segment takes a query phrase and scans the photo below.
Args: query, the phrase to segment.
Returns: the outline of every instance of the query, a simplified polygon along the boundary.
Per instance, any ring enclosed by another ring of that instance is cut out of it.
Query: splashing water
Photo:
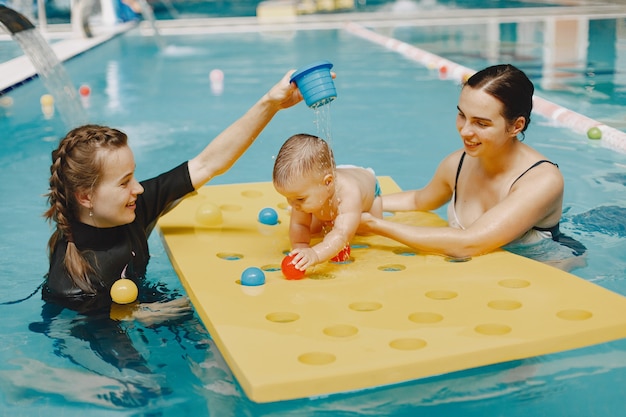
[[[88,119],[87,114],[80,101],[78,93],[65,69],[53,51],[37,29],[32,28],[13,34],[13,38],[20,46],[24,52],[29,58],[44,84],[54,99],[55,106],[64,122],[69,129],[86,123]]]
[[[155,41],[160,49],[164,49],[166,46],[164,41],[156,24],[156,21],[153,10],[150,4],[145,0],[139,0],[138,2],[140,6],[142,17],[149,22],[153,31],[153,36]]]

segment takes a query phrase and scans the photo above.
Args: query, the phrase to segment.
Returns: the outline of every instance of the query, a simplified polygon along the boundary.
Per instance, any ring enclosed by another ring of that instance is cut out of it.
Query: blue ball
[[[259,212],[258,219],[262,224],[271,225],[276,225],[278,222],[278,215],[276,211],[274,209],[270,208],[264,208]]]
[[[259,268],[255,267],[250,267],[243,271],[241,278],[241,285],[248,286],[257,286],[265,284],[265,275],[263,271]]]

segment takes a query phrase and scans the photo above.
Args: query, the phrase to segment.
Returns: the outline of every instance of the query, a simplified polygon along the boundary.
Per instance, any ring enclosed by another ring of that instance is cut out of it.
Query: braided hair
[[[48,254],[51,258],[58,242],[64,239],[68,242],[64,260],[64,265],[69,276],[77,287],[88,293],[96,292],[88,276],[95,272],[93,267],[75,244],[71,223],[78,220],[78,208],[77,193],[93,191],[98,185],[102,174],[106,152],[101,152],[127,146],[127,135],[120,131],[109,127],[94,125],[84,125],[70,131],[60,142],[57,148],[52,151],[52,163],[50,169],[49,191],[46,195],[49,207],[43,215],[48,221],[55,224],[55,228],[48,242]]]

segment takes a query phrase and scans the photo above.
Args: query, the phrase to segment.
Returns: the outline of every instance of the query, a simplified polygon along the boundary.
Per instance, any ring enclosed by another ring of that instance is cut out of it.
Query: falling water
[[[13,37],[20,45],[25,54],[28,56],[47,89],[54,98],[56,108],[67,127],[71,128],[87,123],[87,114],[80,101],[77,91],[65,69],[52,50],[37,29],[32,29],[23,31],[13,35]]]
[[[164,41],[161,36],[159,31],[156,25],[156,20],[154,15],[153,10],[146,0],[138,0],[143,18],[149,22],[153,30],[153,36],[159,48],[162,49],[166,46]]]
[[[19,44],[24,53],[30,60],[45,86],[54,99],[55,107],[68,128],[72,128],[86,123],[88,119],[87,114],[80,101],[77,91],[65,69],[52,49],[39,32],[28,19],[11,9],[0,5],[0,23],[4,24],[11,34],[12,38]]]
[[[315,118],[314,123],[317,128],[317,136],[324,139],[332,146],[331,122],[330,103],[324,105],[318,106],[314,108]]]

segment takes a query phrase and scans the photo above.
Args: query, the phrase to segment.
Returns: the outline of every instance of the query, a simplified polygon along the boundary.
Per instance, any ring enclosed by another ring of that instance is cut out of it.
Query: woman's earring
[[[89,213],[89,217],[93,217],[92,207],[91,209],[90,207]]]

